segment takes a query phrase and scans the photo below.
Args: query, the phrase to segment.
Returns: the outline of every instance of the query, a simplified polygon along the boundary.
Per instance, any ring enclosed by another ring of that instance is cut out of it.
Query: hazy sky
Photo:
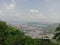
[[[10,22],[27,22],[31,21],[40,22],[60,22],[60,0],[0,0],[0,19],[3,20]]]

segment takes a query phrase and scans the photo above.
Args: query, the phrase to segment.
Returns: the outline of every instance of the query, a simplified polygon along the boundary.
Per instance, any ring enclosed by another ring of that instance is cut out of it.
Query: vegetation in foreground
[[[59,45],[58,41],[59,43],[60,41],[60,27],[59,25],[56,29],[57,34],[56,32],[54,37],[52,38],[54,39],[32,39],[31,37],[27,36],[24,35],[24,33],[14,27],[7,25],[6,22],[2,21],[0,21],[0,45]],[[57,40],[57,41],[56,42],[56,40]]]

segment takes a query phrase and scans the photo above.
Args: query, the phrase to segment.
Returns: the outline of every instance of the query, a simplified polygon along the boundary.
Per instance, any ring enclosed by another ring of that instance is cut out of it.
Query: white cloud
[[[35,9],[30,9],[30,12],[33,13],[38,13],[40,11]]]
[[[15,7],[15,0],[10,0],[13,1],[9,4],[5,3],[6,9],[7,10],[11,10],[15,9],[16,5]]]
[[[30,9],[29,18],[28,16],[29,19],[35,21],[33,20],[37,21],[50,22],[60,22],[60,16],[57,12],[56,13],[54,9],[49,9],[46,13],[45,11],[45,15],[43,12],[42,14],[40,10],[40,13],[38,9],[38,11],[32,9],[31,11]]]
[[[12,4],[7,5],[6,9],[9,10],[11,10],[15,8],[15,4],[14,3],[10,3]]]
[[[40,10],[30,9],[30,12],[28,17],[33,20],[44,20],[46,17],[40,12],[38,11]]]
[[[1,15],[0,16],[1,18],[0,19],[2,19],[6,21],[13,21],[13,23],[16,19],[16,22],[18,18],[19,19],[21,15],[20,12],[16,11],[16,10],[15,6],[16,8],[14,1],[16,0],[10,0],[13,1],[9,4],[6,2],[3,10],[2,11],[3,11]],[[1,13],[1,10],[0,12]]]

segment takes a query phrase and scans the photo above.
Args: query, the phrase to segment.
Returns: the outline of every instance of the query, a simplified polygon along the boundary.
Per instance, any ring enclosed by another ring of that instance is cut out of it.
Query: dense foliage
[[[14,27],[7,25],[6,22],[2,21],[0,21],[0,45],[58,45],[58,44],[53,42],[49,39],[32,39],[31,37],[27,36],[24,35],[24,33]]]
[[[54,35],[53,39],[57,39],[55,40],[60,41],[60,25],[56,28],[55,33],[55,37]]]

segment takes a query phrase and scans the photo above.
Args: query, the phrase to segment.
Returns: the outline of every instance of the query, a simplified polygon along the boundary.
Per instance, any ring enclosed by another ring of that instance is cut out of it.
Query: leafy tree
[[[54,43],[49,39],[41,39],[40,41],[40,45],[60,45],[56,43]]]
[[[33,39],[29,36],[25,36],[24,41],[24,45],[33,45]]]
[[[59,26],[56,28],[55,33],[55,37],[54,35],[53,39],[57,39],[55,40],[60,41],[60,23]]]
[[[6,22],[2,21],[0,21],[0,45],[4,45],[4,43],[6,36],[5,37],[6,33],[6,29],[7,27]]]
[[[21,40],[23,39],[24,33],[20,31],[14,27],[7,25],[6,22],[2,21],[0,21],[0,45],[20,45],[22,41]]]
[[[40,45],[40,39],[33,39],[33,45]]]

